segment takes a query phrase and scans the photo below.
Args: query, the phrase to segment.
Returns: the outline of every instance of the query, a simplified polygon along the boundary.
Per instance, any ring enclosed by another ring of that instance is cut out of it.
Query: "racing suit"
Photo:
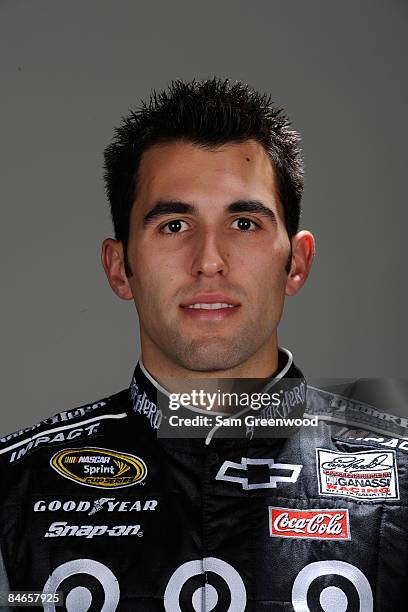
[[[408,485],[408,430],[404,419],[388,416],[374,408],[313,387],[308,388],[289,351],[279,349],[279,372],[268,385],[284,397],[285,415],[301,414],[318,425],[297,427],[287,436],[264,436],[262,425],[240,424],[230,427],[207,427],[203,438],[160,436],[163,423],[169,419],[168,395],[138,361],[130,387],[101,401],[58,414],[30,428],[1,439],[0,455],[2,499],[0,503],[1,589],[63,593],[64,605],[59,609],[50,600],[43,602],[44,610],[107,612],[113,611],[170,612],[287,612],[360,612],[405,610],[408,599]],[[257,412],[262,417],[279,414],[270,406]],[[185,406],[180,414],[193,414]]]

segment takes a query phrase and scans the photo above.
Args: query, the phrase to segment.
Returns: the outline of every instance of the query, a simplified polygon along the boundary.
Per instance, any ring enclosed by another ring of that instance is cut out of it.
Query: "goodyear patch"
[[[89,447],[77,449],[73,448],[62,450],[53,455],[50,461],[51,467],[59,474],[68,479],[86,486],[103,489],[114,489],[132,486],[143,481],[147,473],[147,468],[145,463],[140,457],[130,454],[103,448]]]

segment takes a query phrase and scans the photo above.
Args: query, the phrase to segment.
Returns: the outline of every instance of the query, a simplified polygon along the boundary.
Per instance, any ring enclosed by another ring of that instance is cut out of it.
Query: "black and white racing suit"
[[[408,430],[404,419],[387,415],[372,407],[311,387],[307,388],[288,351],[280,350],[280,370],[268,386],[282,395],[286,415],[302,413],[302,418],[319,416],[318,425],[297,427],[287,438],[259,435],[262,426],[209,427],[204,438],[161,437],[162,424],[170,418],[167,395],[138,361],[130,387],[93,404],[60,413],[28,429],[2,438],[0,450],[1,496],[0,509],[0,543],[2,552],[0,589],[63,593],[65,604],[60,609],[47,602],[43,609],[75,611],[207,612],[282,611],[340,612],[403,611],[408,604]],[[270,407],[257,412],[266,419],[277,412]],[[194,414],[184,407],[180,414]]]

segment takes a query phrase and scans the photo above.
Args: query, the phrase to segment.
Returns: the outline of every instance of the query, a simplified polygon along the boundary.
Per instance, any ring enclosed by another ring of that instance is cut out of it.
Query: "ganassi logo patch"
[[[269,507],[269,524],[271,537],[289,538],[350,540],[349,518],[347,509],[338,509],[334,510],[326,509],[308,509],[304,510],[273,507]]]
[[[395,451],[367,451],[346,453],[332,451],[318,448],[317,453],[317,471],[319,483],[319,494],[327,496],[344,496],[357,499],[372,500],[399,499],[398,480]]]

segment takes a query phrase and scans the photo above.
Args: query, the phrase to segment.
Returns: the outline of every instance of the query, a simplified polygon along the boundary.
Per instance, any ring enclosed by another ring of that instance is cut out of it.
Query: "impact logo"
[[[317,471],[319,482],[319,494],[327,496],[344,496],[357,499],[381,500],[386,499],[399,499],[398,480],[395,451],[366,451],[349,453],[341,452],[335,452],[323,449],[316,449],[317,455]]]
[[[82,449],[65,449],[55,454],[50,460],[50,464],[57,473],[72,481],[95,488],[112,489],[132,486],[143,481],[147,473],[147,467],[143,460],[137,456],[102,448],[86,448]]]
[[[77,438],[80,438],[92,436],[97,433],[100,422],[96,422],[84,427],[68,427],[63,431],[56,430],[57,434],[52,430],[47,433],[36,434],[33,438],[29,439],[28,443],[13,451],[10,456],[10,463],[17,461],[24,457],[29,452],[38,448],[42,445],[48,445],[73,440]],[[5,449],[2,452],[9,450]]]

